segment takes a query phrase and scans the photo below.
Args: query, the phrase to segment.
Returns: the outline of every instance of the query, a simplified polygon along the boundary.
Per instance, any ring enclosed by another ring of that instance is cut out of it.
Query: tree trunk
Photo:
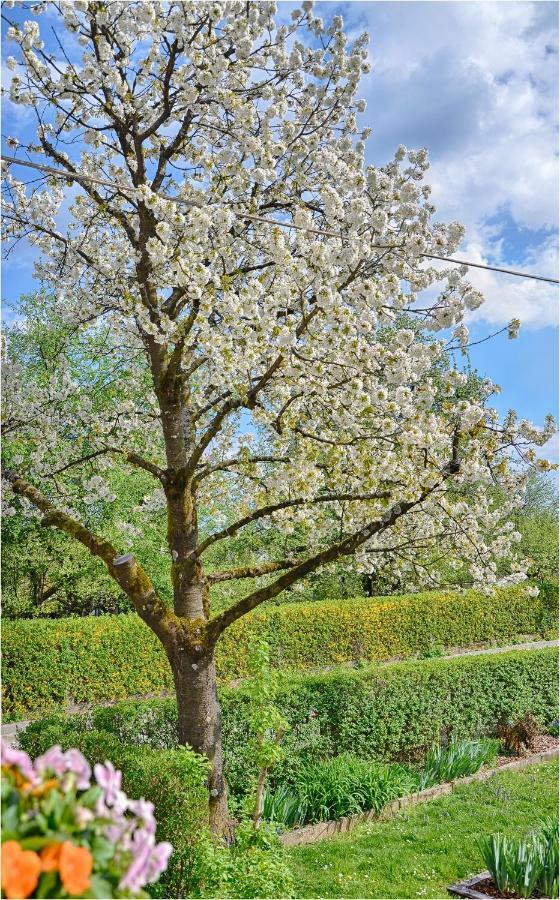
[[[227,794],[227,785],[223,772],[223,756],[221,740],[221,712],[217,694],[217,682],[213,647],[203,655],[192,656],[183,649],[177,648],[171,661],[173,670],[178,710],[178,735],[180,744],[188,744],[192,749],[208,758],[211,766],[208,784],[209,798],[209,821],[212,831],[221,835],[227,835],[229,831],[229,821]]]

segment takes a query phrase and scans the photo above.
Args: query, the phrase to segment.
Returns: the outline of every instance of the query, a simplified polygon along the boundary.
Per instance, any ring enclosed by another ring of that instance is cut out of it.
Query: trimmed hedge
[[[556,626],[558,591],[543,591],[536,599],[528,596],[523,586],[497,590],[491,597],[473,590],[462,594],[436,592],[377,598],[290,604],[262,607],[227,629],[217,648],[217,664],[219,676],[226,681],[247,676],[247,647],[256,634],[269,643],[272,666],[304,670],[354,661],[372,661],[425,652],[436,647],[464,646],[484,642],[506,642],[517,635],[542,633]],[[3,683],[5,720],[74,702],[96,702],[172,690],[172,678],[167,659],[156,637],[135,614],[72,619],[7,621],[3,627]]]
[[[399,663],[356,670],[341,670],[321,675],[284,676],[277,703],[292,726],[283,741],[287,759],[275,773],[282,778],[300,757],[331,757],[346,751],[361,757],[393,761],[418,758],[444,738],[468,739],[492,733],[501,716],[531,711],[546,727],[557,717],[558,678],[556,649],[544,649]],[[67,718],[68,727],[103,729],[125,743],[164,748],[176,745],[176,705],[171,699],[120,703],[115,706],[95,709],[86,715]],[[227,774],[233,792],[242,793],[253,771],[247,720],[248,699],[242,685],[238,690],[222,687],[223,735]],[[61,718],[31,724],[24,736],[40,731]]]
[[[50,720],[40,727],[36,724],[20,735],[20,745],[33,757],[45,752],[51,745],[60,744],[64,750],[74,746],[81,750],[91,764],[111,760],[123,773],[123,789],[133,798],[143,797],[155,804],[158,840],[167,840],[175,847],[168,868],[158,884],[158,889],[165,892],[160,896],[183,897],[183,892],[195,879],[193,872],[196,866],[197,844],[207,825],[208,797],[205,782],[208,772],[207,760],[186,748],[157,751],[147,747],[133,747],[124,745],[114,734],[100,730],[86,731],[67,722],[61,717]]]

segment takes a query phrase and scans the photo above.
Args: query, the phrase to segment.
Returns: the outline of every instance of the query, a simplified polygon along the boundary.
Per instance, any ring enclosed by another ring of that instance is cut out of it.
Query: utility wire
[[[2,161],[7,163],[35,169],[63,179],[94,184],[110,188],[122,193],[129,193],[135,190],[129,186],[69,171],[65,171],[49,166],[5,155],[1,156]],[[547,277],[485,264],[455,259],[431,253],[424,252],[419,255],[425,258],[441,260],[459,265],[497,272],[558,285],[560,280]],[[345,236],[331,231],[309,228],[248,213],[235,211],[235,215],[239,218],[255,221],[270,225],[298,230],[324,237],[332,237],[343,241],[349,239]],[[163,200],[196,208],[204,208],[203,204],[193,201],[171,197],[160,192],[153,192]],[[373,245],[378,249],[403,249],[397,245]]]

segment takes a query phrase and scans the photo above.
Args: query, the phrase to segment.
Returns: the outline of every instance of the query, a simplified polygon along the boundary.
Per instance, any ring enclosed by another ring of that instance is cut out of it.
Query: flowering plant
[[[144,886],[155,881],[166,868],[172,848],[168,843],[155,841],[156,822],[153,813],[153,804],[142,799],[131,801],[121,789],[122,774],[110,762],[94,765],[93,771],[84,757],[76,748],[63,752],[57,744],[33,762],[25,752],[10,748],[2,743],[2,896],[8,898],[29,898],[88,897],[92,898],[145,897]]]

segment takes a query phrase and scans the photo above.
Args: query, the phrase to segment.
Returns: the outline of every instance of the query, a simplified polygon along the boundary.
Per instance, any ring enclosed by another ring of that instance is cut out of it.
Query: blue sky
[[[557,277],[558,177],[558,8],[555,2],[504,0],[497,2],[354,2],[316,4],[316,14],[326,19],[342,13],[350,40],[364,30],[369,31],[372,72],[364,78],[360,92],[369,104],[360,121],[374,130],[368,142],[368,162],[381,164],[389,160],[400,143],[410,148],[427,147],[433,164],[428,176],[440,220],[460,219],[468,229],[459,257]],[[483,373],[503,386],[495,405],[502,411],[515,407],[521,416],[538,421],[558,408],[558,294],[554,286],[471,269],[470,279],[488,298],[470,325],[473,339],[479,339],[517,316],[523,322],[518,340],[512,342],[501,336],[472,350],[472,363]],[[3,298],[11,302],[33,287],[33,252],[22,245],[3,266]],[[21,137],[29,134],[30,114],[5,102],[2,133]],[[558,439],[552,439],[548,457],[558,459]],[[288,15],[296,3],[280,3],[280,16]],[[27,18],[17,9],[11,11],[19,18]],[[3,44],[4,58],[10,49]]]

